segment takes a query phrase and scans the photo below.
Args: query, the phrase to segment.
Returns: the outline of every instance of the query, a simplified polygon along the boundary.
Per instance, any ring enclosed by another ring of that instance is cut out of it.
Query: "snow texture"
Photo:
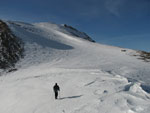
[[[52,23],[42,23],[30,24],[19,22],[7,22],[7,23],[15,35],[20,38],[24,41],[25,48],[24,58],[19,61],[16,65],[18,69],[17,71],[3,74],[0,78],[0,113],[149,113],[150,109],[150,83],[150,63],[145,62],[132,55],[136,54],[136,51],[127,49],[123,53],[122,48],[104,45],[91,42],[81,37],[80,38],[75,36],[70,33],[66,33],[65,29],[61,25],[57,25]],[[56,100],[54,98],[53,85],[57,82],[60,87],[59,98],[60,99]]]

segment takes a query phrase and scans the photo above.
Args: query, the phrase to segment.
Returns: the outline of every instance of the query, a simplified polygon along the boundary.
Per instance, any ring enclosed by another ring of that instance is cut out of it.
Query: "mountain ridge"
[[[45,48],[49,49],[50,52],[54,53],[55,50],[64,50],[74,49],[83,44],[86,40],[91,42],[95,42],[95,41],[83,32],[81,32],[74,28],[70,26],[65,24],[63,25],[59,25],[52,23],[42,23],[44,22],[32,24],[28,23],[12,21],[5,21],[7,25],[8,25],[15,36],[20,38],[20,40],[21,40],[27,44],[27,45],[24,45],[29,49],[31,49],[30,45],[34,45],[35,46],[31,48],[33,49],[33,48],[38,50],[39,49],[35,47],[37,46],[38,48],[38,45],[42,47],[43,49]],[[134,56],[139,59],[146,61],[144,62],[149,62],[149,55],[147,52],[141,51],[135,51],[133,50],[120,48],[112,46],[108,46],[109,49],[118,48],[119,51],[126,53],[129,53],[126,51],[131,51],[133,52],[132,56]],[[35,62],[34,60],[35,64],[37,62],[46,62],[44,60],[40,61],[38,58]],[[91,44],[93,43],[88,43],[91,45],[97,45],[97,43]],[[107,45],[102,45],[101,43],[102,46],[107,48]],[[46,54],[47,56],[48,57],[52,57],[48,55],[50,54]],[[32,50],[30,50],[31,55],[32,54]],[[33,57],[36,53],[33,55],[32,55]],[[24,50],[28,51],[27,49]],[[51,59],[55,60],[54,58]],[[29,47],[27,47],[28,44]],[[47,51],[43,50],[44,51],[46,52]],[[61,52],[64,53],[63,51]],[[99,43],[98,45],[100,45]],[[24,46],[23,44],[22,46]],[[78,52],[77,54],[79,54]],[[61,59],[60,57],[59,59]],[[33,51],[34,53],[34,50]],[[43,57],[44,59],[44,56]]]
[[[6,73],[1,73],[0,80],[0,113],[70,113],[117,113],[149,113],[150,97],[150,63],[137,58],[149,57],[145,54],[141,57],[139,53],[134,50],[99,44],[100,43],[94,43],[81,37],[76,36],[65,29],[60,25],[53,24],[49,23],[31,24],[20,22],[6,22],[12,32],[16,37],[20,38],[23,43],[24,50],[23,55],[25,56],[16,62],[15,67],[17,70]],[[56,82],[60,87],[59,99],[55,101],[54,97],[53,86]]]
[[[71,33],[68,32],[64,26],[65,25],[59,25],[52,23],[41,23],[31,24],[20,22],[8,22],[7,24],[15,35],[20,38],[25,43],[24,46],[25,51],[24,54],[25,54],[24,58],[19,61],[16,65],[17,68],[22,67],[28,67],[36,65],[46,64],[49,63],[48,65],[50,66],[68,68],[94,68],[98,69],[99,68],[103,69],[108,72],[111,70],[120,75],[127,76],[131,75],[127,73],[122,73],[121,74],[120,69],[116,69],[120,66],[124,69],[125,68],[130,69],[128,68],[133,68],[136,73],[135,74],[142,70],[144,65],[150,65],[137,58],[141,58],[140,54],[137,51],[129,49],[125,49],[117,47],[99,44],[97,43],[93,43],[93,41],[89,41],[87,36],[87,40],[84,39],[84,37],[80,37],[75,36]],[[77,32],[77,34],[83,36],[82,32]],[[139,70],[136,70],[136,69],[138,65]],[[132,65],[128,65],[131,63],[132,61]],[[144,64],[140,66],[140,63]],[[116,64],[116,67],[112,66]]]

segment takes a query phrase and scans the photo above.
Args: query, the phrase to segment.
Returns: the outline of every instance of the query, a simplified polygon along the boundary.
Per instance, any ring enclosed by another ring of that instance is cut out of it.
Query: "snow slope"
[[[51,23],[41,23],[31,24],[19,22],[7,22],[7,23],[16,36],[20,38],[24,41],[25,45],[25,49],[24,58],[20,60],[17,64],[18,71],[14,72],[8,73],[0,77],[0,91],[1,89],[0,98],[0,113],[149,113],[150,107],[150,74],[150,64],[138,59],[132,55],[136,54],[136,51],[128,49],[124,52],[122,48],[115,47],[94,43],[84,39],[82,32],[79,32],[78,36],[82,36],[80,38],[73,35],[62,26]],[[60,86],[61,91],[60,92],[59,99],[55,100],[52,88],[56,81]]]

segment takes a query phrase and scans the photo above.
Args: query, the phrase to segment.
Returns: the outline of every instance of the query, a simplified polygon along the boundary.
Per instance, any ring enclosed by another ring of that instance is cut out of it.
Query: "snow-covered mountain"
[[[86,34],[77,30],[70,26],[66,25],[59,25],[51,23],[41,23],[31,24],[19,22],[6,21],[7,24],[15,36],[21,39],[24,44],[24,57],[17,62],[15,66],[18,70],[14,72],[4,73],[0,78],[0,113],[149,113],[150,109],[150,71],[149,54],[128,49],[104,45],[96,43]],[[56,81],[60,87],[59,100],[54,100],[53,87]]]

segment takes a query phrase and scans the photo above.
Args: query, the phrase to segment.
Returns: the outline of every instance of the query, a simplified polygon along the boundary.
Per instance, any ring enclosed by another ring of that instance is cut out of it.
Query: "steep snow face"
[[[22,55],[23,49],[21,42],[11,31],[5,23],[6,22],[4,22],[0,20],[0,69],[4,69],[9,67],[13,67],[15,64],[19,59]]]
[[[24,68],[36,65],[37,66],[43,64],[49,65],[49,67],[54,67],[73,68],[102,69],[102,70],[113,74],[117,74],[128,77],[128,78],[137,79],[137,78],[143,81],[149,82],[150,80],[150,79],[146,77],[149,76],[150,71],[149,68],[150,64],[146,63],[141,60],[137,59],[139,57],[133,57],[134,54],[137,54],[136,51],[131,50],[126,48],[124,52],[122,48],[121,48],[103,45],[84,40],[81,36],[81,38],[79,38],[74,35],[70,35],[72,34],[68,32],[64,26],[51,23],[42,23],[32,24],[17,22],[8,22],[8,24],[13,32],[14,32],[16,36],[17,36],[23,40],[25,44],[25,53],[24,59],[23,59],[17,64],[18,68],[20,67]]]
[[[1,89],[0,98],[0,113],[73,113],[149,113],[150,99],[150,84],[150,63],[137,59],[140,57],[132,55],[138,54],[134,50],[126,49],[98,44],[84,39],[84,38],[73,34],[63,26],[50,23],[31,24],[18,22],[7,22],[7,23],[15,35],[24,41],[25,56],[17,64],[18,71],[5,74],[8,76],[0,76],[0,91]],[[54,100],[53,86],[57,82],[60,87],[59,100]]]
[[[93,42],[96,42],[94,40],[85,33],[83,32],[81,32],[71,26],[67,25],[68,24],[57,25],[53,23],[36,23],[35,25],[45,28],[50,29],[51,28],[64,33],[69,35],[74,36],[77,38],[77,37],[80,38]]]

